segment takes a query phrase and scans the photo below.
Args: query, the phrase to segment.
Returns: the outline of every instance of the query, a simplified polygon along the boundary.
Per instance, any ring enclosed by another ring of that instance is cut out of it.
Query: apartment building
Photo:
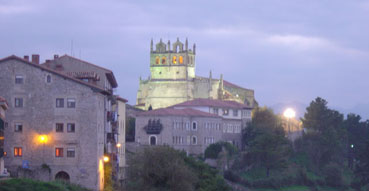
[[[104,183],[103,161],[104,151],[109,150],[106,145],[116,146],[117,141],[109,144],[108,133],[112,132],[112,112],[113,88],[117,86],[114,76],[110,71],[89,63],[69,56],[54,56],[54,60],[48,60],[43,64],[39,64],[39,56],[33,54],[30,62],[28,55],[23,58],[12,56],[0,60],[0,88],[1,96],[8,100],[9,106],[7,117],[8,128],[5,128],[5,150],[8,154],[5,158],[5,164],[12,176],[23,176],[47,181],[57,179],[61,179],[84,186],[93,190],[102,190]]]
[[[247,105],[233,101],[228,101],[208,99],[196,99],[178,104],[171,107],[148,111],[137,114],[136,123],[136,129],[135,142],[141,145],[169,145],[176,149],[185,151],[190,154],[202,154],[209,145],[216,142],[223,141],[229,142],[241,149],[242,133],[242,129],[246,127],[248,121],[251,121],[251,112],[252,108]]]

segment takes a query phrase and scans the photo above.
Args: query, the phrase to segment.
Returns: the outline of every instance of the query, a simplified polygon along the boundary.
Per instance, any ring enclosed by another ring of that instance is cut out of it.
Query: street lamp
[[[117,148],[120,148],[121,146],[120,142],[119,144],[118,142],[116,145]]]
[[[109,157],[108,156],[104,156],[103,158],[104,162],[109,162]]]
[[[296,113],[295,112],[292,108],[287,108],[284,112],[283,114],[287,119],[288,133],[290,133],[290,119],[295,117]]]
[[[43,145],[43,149],[42,154],[43,156],[42,157],[44,162],[44,150],[45,144],[47,141],[47,136],[45,135],[39,135],[38,139],[40,143],[44,144]]]

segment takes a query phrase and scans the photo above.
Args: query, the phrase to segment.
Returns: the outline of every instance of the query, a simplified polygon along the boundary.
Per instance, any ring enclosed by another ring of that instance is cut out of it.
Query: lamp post
[[[290,128],[290,119],[295,117],[296,113],[295,112],[292,108],[288,108],[284,111],[283,115],[285,115],[283,116],[287,118],[287,122],[288,134],[289,135],[291,131]]]
[[[42,155],[43,161],[44,163],[44,150],[45,144],[47,141],[47,136],[45,135],[40,135],[38,139],[39,139],[39,142],[43,144]]]

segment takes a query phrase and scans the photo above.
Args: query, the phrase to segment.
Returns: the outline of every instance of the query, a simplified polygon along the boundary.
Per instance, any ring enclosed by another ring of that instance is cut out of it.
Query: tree
[[[134,142],[135,138],[135,120],[136,122],[135,118],[131,117],[127,117],[126,124],[126,141],[129,142]]]
[[[147,148],[141,152],[136,153],[134,157],[129,161],[128,178],[128,190],[135,190],[139,191],[143,190],[152,191],[164,191],[168,190],[189,191],[194,190],[194,186],[196,181],[197,181],[196,174],[190,170],[190,168],[186,165],[184,160],[180,152],[166,146],[159,146],[157,147],[153,147]]]
[[[314,101],[311,102],[302,120],[303,126],[307,131],[299,145],[297,145],[297,150],[307,153],[314,165],[318,169],[322,169],[326,165],[332,161],[336,163],[342,163],[344,158],[344,154],[346,150],[346,137],[347,133],[343,127],[343,115],[338,112],[339,111],[332,110],[327,107],[328,102],[318,96]]]
[[[252,163],[258,165],[265,167],[267,178],[270,174],[270,170],[275,169],[280,169],[286,167],[288,155],[291,150],[291,146],[288,140],[285,136],[283,128],[277,116],[270,109],[264,108],[256,108],[254,111],[252,120],[251,122],[243,133],[243,138],[248,154],[251,158]]]

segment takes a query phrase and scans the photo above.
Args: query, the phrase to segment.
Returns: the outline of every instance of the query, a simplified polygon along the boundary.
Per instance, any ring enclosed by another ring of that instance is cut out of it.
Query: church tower
[[[196,45],[194,44],[192,49],[188,49],[188,41],[186,38],[185,44],[179,41],[179,38],[176,39],[178,40],[171,45],[169,40],[166,45],[161,39],[156,45],[154,50],[154,45],[153,40],[151,40],[150,55],[150,73],[151,71],[150,80],[181,80],[185,81],[195,79],[195,63]]]

